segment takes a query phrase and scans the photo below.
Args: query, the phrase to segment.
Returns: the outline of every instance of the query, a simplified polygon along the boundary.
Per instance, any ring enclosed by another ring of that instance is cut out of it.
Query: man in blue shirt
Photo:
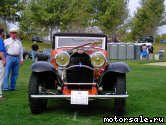
[[[4,29],[0,28],[0,100],[4,100],[5,99],[2,95],[2,86],[4,79],[4,71],[5,73],[4,67],[6,63],[6,51],[3,40],[3,30]]]

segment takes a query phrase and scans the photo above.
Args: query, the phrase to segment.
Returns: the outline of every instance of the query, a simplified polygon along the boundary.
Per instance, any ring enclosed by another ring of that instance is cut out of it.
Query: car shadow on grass
[[[113,116],[114,114],[114,103],[113,99],[111,100],[97,100],[89,101],[89,104],[87,105],[71,105],[69,100],[58,100],[54,99],[56,100],[49,100],[47,106],[47,107],[44,112],[47,113],[51,113],[62,112],[72,114],[75,112],[78,112],[82,117],[93,116],[93,115],[110,116],[110,115]]]

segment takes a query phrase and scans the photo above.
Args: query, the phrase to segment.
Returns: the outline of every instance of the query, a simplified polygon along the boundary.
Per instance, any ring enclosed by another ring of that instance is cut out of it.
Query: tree
[[[21,18],[20,25],[21,29],[29,33],[33,31],[34,27],[39,26],[43,28],[51,29],[50,30],[50,38],[52,38],[52,34],[53,30],[59,29],[62,31],[67,31],[71,32],[77,31],[75,32],[83,31],[88,25],[90,18],[91,11],[90,10],[92,6],[89,1],[90,0],[56,0],[52,1],[47,0],[43,0],[37,1],[39,0],[32,0],[34,1],[30,1],[25,5],[24,9],[21,13]]]
[[[3,20],[7,21],[11,21],[15,22],[13,21],[18,21],[20,16],[19,17],[19,13],[22,8],[23,3],[18,0],[1,0],[0,3],[0,16]]]
[[[118,1],[112,0],[52,0],[54,1],[48,0],[29,0],[27,3],[26,7],[23,8],[25,9],[21,14],[21,24],[23,29],[33,29],[33,26],[40,26],[51,30],[50,36],[52,39],[52,33],[54,29],[60,29],[60,31],[79,32],[85,32],[86,27],[94,26],[98,26],[104,33],[109,34],[107,35],[118,33],[120,28],[125,28],[125,20],[127,19],[128,15],[126,0],[116,0]]]
[[[23,3],[19,0],[0,0],[0,15],[1,25],[0,23],[1,27],[2,27],[7,31],[8,28],[7,23],[8,22],[14,22],[19,21],[20,17],[19,13],[22,8]]]
[[[140,4],[141,6],[142,7],[138,9],[133,20],[133,23],[131,29],[132,32],[131,33],[133,39],[139,37],[139,36],[150,35],[155,35],[155,34],[157,30],[157,28],[160,24],[163,19],[164,9],[164,0],[142,0]]]
[[[125,21],[128,17],[128,13],[127,4],[125,0],[92,0],[94,7],[93,12],[94,10],[93,18],[94,16],[94,24],[99,26],[102,30],[105,33],[112,36],[113,35],[117,33],[121,26],[125,24]]]
[[[33,17],[32,12],[29,5],[29,1],[27,2],[25,2],[24,7],[24,9],[22,10],[20,14],[21,16],[19,23],[20,31],[22,35],[26,38],[32,38],[33,35],[46,36],[48,36],[48,27],[42,25],[33,20]]]
[[[91,21],[93,20],[92,16],[93,12],[93,8],[92,1],[90,0],[71,0],[71,5],[70,3],[71,8],[70,11],[72,14],[70,22],[67,24],[65,30],[71,32],[85,32],[86,28],[91,25]]]
[[[0,19],[0,28],[2,28],[6,31],[8,27],[7,28],[6,23],[1,17]]]
[[[43,0],[37,1],[39,0],[33,0],[30,5],[30,9],[32,13],[32,20],[37,23],[46,27],[50,27],[49,28],[51,31],[50,36],[52,40],[52,33],[54,29],[54,28],[61,29],[65,29],[65,26],[70,22],[72,14],[70,5],[71,0],[53,0],[55,1],[47,0]]]

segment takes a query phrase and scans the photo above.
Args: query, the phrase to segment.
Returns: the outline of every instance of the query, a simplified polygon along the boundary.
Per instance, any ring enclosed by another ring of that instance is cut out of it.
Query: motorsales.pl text
[[[103,123],[164,123],[164,117],[152,117],[154,118],[143,117],[143,115],[139,115],[139,117],[116,117],[118,116],[110,117],[104,117],[103,119]]]

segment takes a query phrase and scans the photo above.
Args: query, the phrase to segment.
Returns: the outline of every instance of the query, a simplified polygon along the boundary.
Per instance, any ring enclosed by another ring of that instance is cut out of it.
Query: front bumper
[[[104,99],[119,98],[126,98],[130,95],[125,94],[127,95],[88,95],[88,99]],[[44,98],[42,99],[46,98],[57,99],[59,98],[60,99],[70,99],[71,97],[71,95],[31,95],[31,98]]]

